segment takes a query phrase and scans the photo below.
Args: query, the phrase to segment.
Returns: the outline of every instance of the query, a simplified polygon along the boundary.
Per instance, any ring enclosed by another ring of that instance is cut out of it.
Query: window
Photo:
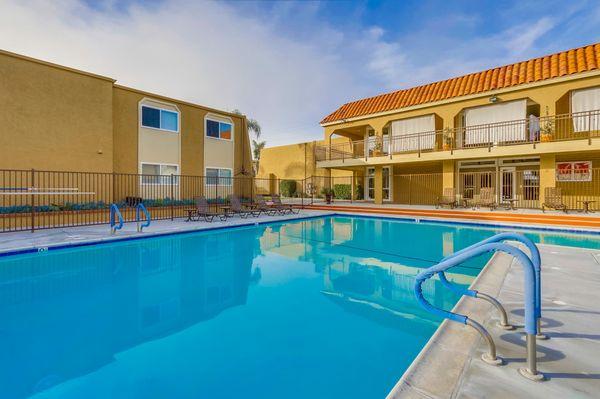
[[[232,186],[232,169],[206,168],[206,185]]]
[[[171,175],[178,175],[178,165],[162,164],[155,164],[143,163],[141,169],[142,175],[141,180],[142,184],[171,184]],[[178,184],[178,176],[173,177],[173,184]]]
[[[230,123],[223,122],[207,119],[206,122],[206,136],[209,137],[226,140],[232,140],[232,124]]]
[[[146,106],[142,106],[142,126],[152,128],[171,131],[178,132],[178,120],[179,114],[176,112],[163,109],[154,108]]]

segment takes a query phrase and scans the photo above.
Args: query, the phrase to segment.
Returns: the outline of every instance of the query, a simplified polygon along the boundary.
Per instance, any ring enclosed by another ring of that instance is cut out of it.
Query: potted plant
[[[326,201],[327,204],[331,204],[334,194],[332,189],[327,187],[323,187],[321,191],[321,193],[324,197]]]
[[[373,156],[375,157],[380,156],[382,155],[383,147],[383,143],[380,137],[377,137],[374,144],[373,151]]]
[[[449,127],[445,127],[443,131],[442,146],[443,151],[448,151],[452,149],[453,137],[452,131]]]
[[[554,130],[554,121],[548,117],[548,107],[546,107],[546,116],[540,127],[540,141],[543,142],[548,142],[552,141]]]

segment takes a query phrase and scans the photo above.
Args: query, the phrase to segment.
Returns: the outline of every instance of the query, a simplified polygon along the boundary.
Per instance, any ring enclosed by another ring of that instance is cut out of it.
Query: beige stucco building
[[[584,201],[600,201],[600,43],[517,63],[346,103],[323,119],[324,139],[322,143],[314,143],[312,155],[307,159],[315,173],[333,177],[341,171],[351,174],[353,196],[380,204],[386,202],[405,204],[435,204],[445,189],[454,189],[458,206],[476,204],[483,188],[493,192],[497,203],[537,209],[546,201],[545,194],[549,188],[560,188],[560,199],[570,208],[581,209]],[[293,162],[300,162],[303,154],[283,158],[277,169],[284,170]],[[273,163],[265,161],[263,174]]]
[[[251,155],[245,117],[227,112],[119,85],[113,79],[0,50],[0,169],[24,169],[143,174],[154,175],[232,176],[249,174],[251,170]]]

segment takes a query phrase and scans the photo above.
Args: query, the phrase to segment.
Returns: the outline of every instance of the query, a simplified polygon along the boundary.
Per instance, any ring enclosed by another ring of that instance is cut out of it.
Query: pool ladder
[[[142,203],[138,203],[136,207],[136,217],[137,231],[142,232],[144,228],[150,226],[151,220],[151,216],[149,212],[146,207]],[[124,222],[123,217],[117,205],[113,203],[110,207],[110,223],[111,235],[115,235],[116,231],[122,229]],[[142,212],[146,220],[142,222]]]
[[[137,204],[136,209],[136,218],[137,230],[138,232],[142,232],[144,227],[146,227],[150,226],[151,220],[151,216],[149,212],[144,205],[141,202]],[[142,223],[141,218],[141,214],[142,212],[145,216],[145,222]]]
[[[507,314],[500,302],[491,296],[477,291],[460,287],[451,283],[445,276],[445,272],[451,268],[460,265],[468,260],[489,252],[504,252],[516,259],[524,267],[525,285],[525,326],[527,350],[527,367],[518,369],[521,375],[533,381],[540,381],[545,378],[537,369],[537,346],[536,339],[547,339],[548,337],[541,333],[541,258],[537,246],[529,239],[521,234],[509,233],[501,233],[463,249],[443,259],[437,264],[423,271],[417,275],[414,288],[415,295],[419,304],[431,313],[472,327],[483,337],[488,346],[488,353],[482,354],[482,360],[489,364],[498,365],[503,363],[502,359],[497,356],[495,343],[488,331],[478,322],[460,314],[438,308],[430,304],[424,297],[422,291],[422,284],[427,280],[437,274],[443,285],[457,294],[485,300],[493,305],[500,314],[499,326],[504,329],[515,329],[509,324]],[[507,240],[522,242],[529,250],[530,256],[526,255],[523,251],[503,242]]]

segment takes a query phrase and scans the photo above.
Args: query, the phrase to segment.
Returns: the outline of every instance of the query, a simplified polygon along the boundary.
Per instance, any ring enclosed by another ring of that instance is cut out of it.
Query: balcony
[[[366,160],[379,157],[391,157],[398,154],[415,154],[419,157],[424,153],[447,152],[451,154],[455,151],[462,150],[488,148],[490,152],[493,147],[528,145],[535,147],[539,143],[578,140],[587,140],[588,144],[592,144],[592,138],[600,138],[600,110],[548,116],[537,118],[510,121],[439,130],[392,137],[391,139],[374,137],[367,141],[359,140],[328,146],[317,146],[315,150],[316,161],[342,161],[357,159]]]

